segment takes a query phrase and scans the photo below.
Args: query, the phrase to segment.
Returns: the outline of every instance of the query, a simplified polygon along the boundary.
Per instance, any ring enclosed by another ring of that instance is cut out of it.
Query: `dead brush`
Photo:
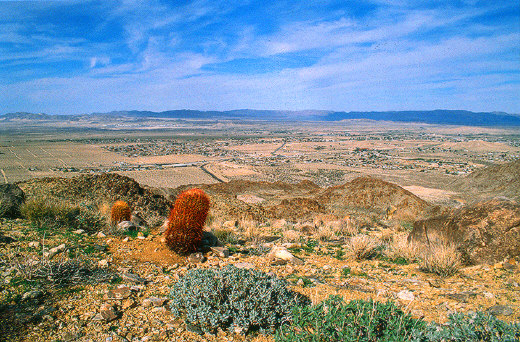
[[[320,222],[317,226],[316,238],[322,241],[340,239],[348,236],[352,236],[356,235],[359,231],[350,218],[345,219],[328,221]]]
[[[352,257],[357,260],[365,260],[374,257],[377,253],[381,245],[377,238],[362,234],[360,234],[350,238],[345,247],[348,255]]]
[[[85,258],[77,256],[73,258],[61,258],[57,260],[50,260],[42,255],[27,256],[19,248],[16,250],[11,250],[4,254],[0,254],[0,264],[5,268],[13,270],[14,276],[22,279],[28,282],[37,283],[44,286],[51,287],[60,287],[74,285],[96,284],[100,282],[110,282],[116,278],[116,274],[108,268],[102,268],[98,267],[91,261]]]
[[[437,242],[426,247],[420,256],[420,267],[424,270],[438,275],[443,277],[447,277],[456,274],[461,266],[461,258],[456,246],[446,242]]]
[[[384,255],[388,258],[392,260],[404,259],[408,262],[414,262],[418,259],[420,248],[414,243],[407,241],[408,234],[398,234],[393,236],[393,239],[389,239],[387,243],[384,251]]]
[[[109,282],[116,278],[115,273],[109,269],[96,267],[92,262],[87,260],[78,258],[74,259],[49,260],[43,259],[37,260],[27,260],[21,261],[17,259],[12,261],[11,265],[17,270],[16,275],[27,281],[39,281],[51,287],[60,287],[70,285],[75,285],[96,284],[100,282]]]
[[[244,216],[240,218],[238,225],[239,229],[242,233],[245,239],[254,243],[256,243],[260,240],[261,232],[262,234],[258,221],[254,220],[253,219],[246,216]]]

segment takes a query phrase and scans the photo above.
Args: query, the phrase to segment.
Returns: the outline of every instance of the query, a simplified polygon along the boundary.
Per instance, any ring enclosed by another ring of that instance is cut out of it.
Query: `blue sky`
[[[159,111],[173,109],[226,110],[243,108],[296,110],[313,109],[348,111],[456,109],[520,113],[520,2],[516,0],[504,1],[369,0],[345,1],[321,0],[309,1],[255,0],[142,1],[0,1],[0,113],[20,111],[71,114],[137,109]]]

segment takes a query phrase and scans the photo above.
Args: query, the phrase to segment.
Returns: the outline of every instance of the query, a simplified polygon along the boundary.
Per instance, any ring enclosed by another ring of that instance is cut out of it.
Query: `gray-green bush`
[[[416,338],[427,325],[424,321],[413,318],[398,308],[392,302],[384,303],[369,301],[357,300],[345,303],[341,297],[331,295],[328,299],[314,306],[300,307],[293,312],[292,326],[284,326],[276,332],[276,342],[282,342],[325,341],[330,342],[334,341],[385,342],[410,341]]]
[[[478,312],[474,314],[454,314],[449,316],[449,321],[444,325],[430,324],[424,332],[423,337],[423,341],[448,342],[468,341],[490,342],[509,342],[520,341],[520,323],[506,323],[489,314]]]
[[[218,328],[245,334],[252,331],[272,332],[281,325],[289,323],[292,310],[296,305],[305,306],[311,302],[305,297],[288,289],[286,281],[255,270],[240,269],[230,265],[220,270],[210,269],[199,269],[191,270],[177,282],[173,285],[170,296],[172,313],[185,319],[186,323],[209,333],[215,333]]]

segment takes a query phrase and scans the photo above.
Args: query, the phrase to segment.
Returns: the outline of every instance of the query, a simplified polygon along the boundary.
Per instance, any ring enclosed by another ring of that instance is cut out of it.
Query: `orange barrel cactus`
[[[207,194],[201,189],[195,188],[183,192],[178,196],[168,218],[168,225],[165,232],[165,242],[168,247],[177,253],[182,254],[187,254],[196,251],[200,244],[203,233],[203,229],[209,210],[210,200]]]
[[[123,221],[130,221],[131,217],[131,210],[129,206],[126,202],[119,200],[117,201],[116,201],[112,207],[111,212],[111,221],[114,225],[119,223]]]

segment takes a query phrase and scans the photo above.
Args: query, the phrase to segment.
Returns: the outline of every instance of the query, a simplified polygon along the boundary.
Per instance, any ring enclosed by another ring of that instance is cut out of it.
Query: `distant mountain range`
[[[56,115],[28,113],[22,112],[0,115],[0,122],[23,120],[38,121],[53,121],[62,120],[77,121],[81,120],[134,119],[158,118],[175,119],[204,119],[257,120],[280,121],[336,121],[357,119],[398,122],[413,122],[431,124],[464,125],[469,126],[520,126],[520,115],[501,112],[475,112],[460,110],[405,111],[359,112],[343,112],[312,110],[298,111],[258,110],[240,109],[239,110],[221,111],[175,110],[161,112],[143,111],[117,111],[113,112],[71,115]]]

